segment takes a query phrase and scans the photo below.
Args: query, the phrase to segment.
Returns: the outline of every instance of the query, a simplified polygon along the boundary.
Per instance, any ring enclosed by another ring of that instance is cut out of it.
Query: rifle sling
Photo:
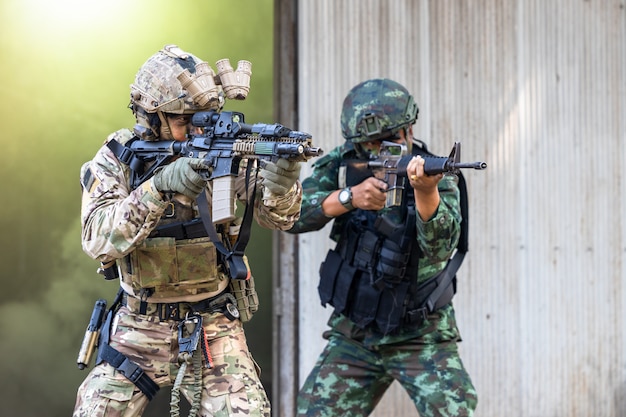
[[[143,159],[137,157],[134,152],[131,148],[120,143],[117,140],[113,139],[106,143],[106,145],[116,156],[121,162],[127,165],[131,168],[132,172],[139,176],[143,175],[144,167],[144,163]],[[129,143],[138,138],[134,136],[129,142]]]
[[[438,303],[444,305],[451,300],[440,301],[440,299],[448,287],[453,281],[465,255],[464,252],[457,251],[448,263],[442,272],[443,276],[435,288],[425,301],[424,303],[428,310],[428,312],[432,312],[436,309],[435,307]],[[450,295],[454,295],[455,290]]]
[[[466,182],[463,173],[457,173],[458,181],[458,185],[460,192],[460,208],[462,217],[461,228],[461,232],[456,253],[449,261],[445,268],[441,273],[444,275],[437,286],[429,296],[425,302],[425,306],[428,308],[429,312],[433,311],[435,306],[450,284],[454,279],[464,259],[465,255],[468,250],[468,199]]]
[[[229,251],[218,236],[212,221],[208,206],[208,201],[205,192],[200,193],[197,199],[198,209],[201,218],[208,235],[218,250],[224,257],[228,265],[229,276],[233,279],[247,279],[248,275],[248,269],[243,259],[245,247],[247,246],[249,240],[255,199],[257,187],[255,182],[251,196],[247,201],[239,234],[231,252]],[[249,184],[250,172],[250,164],[246,171],[246,184]]]

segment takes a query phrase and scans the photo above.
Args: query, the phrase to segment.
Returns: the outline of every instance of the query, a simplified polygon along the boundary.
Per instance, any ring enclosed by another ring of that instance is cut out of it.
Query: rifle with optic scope
[[[131,187],[136,188],[149,178],[160,168],[171,162],[174,157],[184,157],[203,158],[210,168],[208,172],[200,172],[204,177],[213,182],[213,222],[220,222],[235,219],[235,190],[234,183],[239,171],[239,165],[242,159],[255,159],[275,162],[280,158],[295,161],[305,162],[311,158],[323,155],[323,149],[313,146],[311,134],[290,129],[280,124],[266,124],[262,123],[246,124],[242,113],[230,111],[204,111],[195,113],[190,121],[193,126],[201,128],[201,134],[188,134],[188,141],[150,141],[135,139],[128,142],[122,151],[114,151],[120,160],[130,166],[132,171]],[[111,146],[121,147],[117,142]]]

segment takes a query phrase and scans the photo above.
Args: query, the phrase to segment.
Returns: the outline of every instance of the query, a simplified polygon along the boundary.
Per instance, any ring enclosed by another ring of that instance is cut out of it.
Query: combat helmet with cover
[[[208,63],[174,45],[167,45],[148,59],[137,72],[134,83],[130,87],[130,106],[137,120],[135,134],[145,140],[172,139],[165,114],[192,114],[199,111],[215,110],[220,112],[224,103],[224,92],[228,98],[245,99],[249,90],[250,71],[251,64],[247,61],[240,61],[235,76],[228,60],[224,59],[217,62],[218,72],[217,76]]]
[[[417,121],[419,109],[412,96],[405,87],[395,81],[385,78],[376,78],[361,82],[350,90],[343,102],[341,117],[341,128],[343,137],[355,144],[392,137],[401,129],[406,129]]]

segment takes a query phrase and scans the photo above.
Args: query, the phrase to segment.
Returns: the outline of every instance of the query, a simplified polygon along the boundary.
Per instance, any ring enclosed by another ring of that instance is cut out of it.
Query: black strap
[[[440,300],[440,298],[446,291],[446,290],[456,277],[456,274],[460,267],[468,250],[468,199],[465,179],[461,173],[458,173],[458,184],[460,192],[460,206],[462,218],[460,236],[456,252],[449,261],[445,268],[437,278],[438,284],[423,305],[428,308],[428,312],[432,312],[437,304],[444,305],[451,300]],[[448,294],[454,295],[456,289]]]
[[[139,139],[137,136],[135,136],[129,140],[126,145],[120,144],[117,140],[113,139],[107,142],[106,145],[121,162],[129,166],[131,170],[131,185],[134,190],[136,188],[149,178],[153,176],[156,170],[169,162],[174,155],[165,155],[157,156],[148,170],[145,170],[145,164],[146,160],[136,155],[136,153],[131,147],[127,145]]]
[[[116,369],[137,386],[148,399],[152,400],[160,388],[138,365],[123,354],[109,345],[110,337],[110,333],[112,322],[112,318],[121,302],[124,291],[120,288],[112,304],[107,313],[107,317],[101,331],[96,364],[101,364],[104,360]]]
[[[249,240],[254,208],[254,203],[257,187],[255,181],[252,193],[247,202],[242,222],[237,240],[230,251],[225,247],[222,241],[218,236],[212,221],[208,207],[208,201],[205,192],[201,192],[197,199],[198,209],[199,213],[208,235],[218,250],[223,256],[228,265],[229,274],[232,279],[246,279],[248,276],[248,269],[243,259],[245,247],[247,246]],[[246,172],[246,186],[249,182],[250,163]]]
[[[458,186],[460,194],[460,209],[462,218],[460,235],[455,254],[448,262],[443,271],[435,277],[432,278],[437,284],[428,297],[417,309],[408,311],[409,317],[425,318],[425,315],[435,310],[437,306],[442,306],[448,303],[452,298],[456,292],[456,286],[454,286],[452,291],[446,291],[450,285],[455,285],[456,274],[460,267],[468,250],[468,223],[469,217],[467,188],[465,179],[462,172],[456,173],[458,180]],[[421,148],[413,148],[419,153],[424,153],[432,155],[423,144]],[[417,288],[417,286],[412,289],[414,293]],[[413,293],[413,298],[416,294]],[[442,298],[447,296],[447,299]]]
[[[108,344],[104,344],[99,347],[99,356],[121,373],[128,379],[136,385],[149,400],[152,400],[160,388],[137,364]]]
[[[458,178],[458,185],[460,193],[460,208],[462,217],[461,230],[460,238],[457,246],[457,250],[465,254],[468,250],[468,224],[469,218],[468,199],[468,195],[466,183],[465,179],[462,173],[460,172],[456,174]]]
[[[117,140],[113,139],[106,143],[106,145],[115,155],[119,161],[129,166],[133,172],[137,172],[137,175],[142,175],[144,170],[144,160],[136,157],[135,152],[131,148],[120,143]],[[130,143],[135,140],[137,140],[137,137],[133,137],[128,143]]]
[[[448,287],[452,283],[456,276],[456,273],[459,269],[465,255],[463,252],[457,251],[448,263],[445,269],[440,273],[444,275],[438,280],[438,284],[426,300],[424,304],[428,309],[428,313],[434,311],[436,304],[441,303],[442,306],[448,303],[451,299],[455,291],[450,292],[450,300],[440,300],[440,299]]]

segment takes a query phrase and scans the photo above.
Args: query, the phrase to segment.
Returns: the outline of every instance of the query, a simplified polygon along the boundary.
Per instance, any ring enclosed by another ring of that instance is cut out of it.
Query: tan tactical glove
[[[157,172],[152,179],[154,185],[159,191],[166,192],[174,192],[182,194],[194,200],[206,186],[206,180],[195,171],[209,168],[202,158],[193,158],[181,157]]]
[[[293,161],[289,161],[281,157],[276,163],[266,162],[261,170],[259,175],[264,179],[262,183],[271,193],[278,195],[285,195],[293,186],[299,177],[301,166],[299,162]]]

